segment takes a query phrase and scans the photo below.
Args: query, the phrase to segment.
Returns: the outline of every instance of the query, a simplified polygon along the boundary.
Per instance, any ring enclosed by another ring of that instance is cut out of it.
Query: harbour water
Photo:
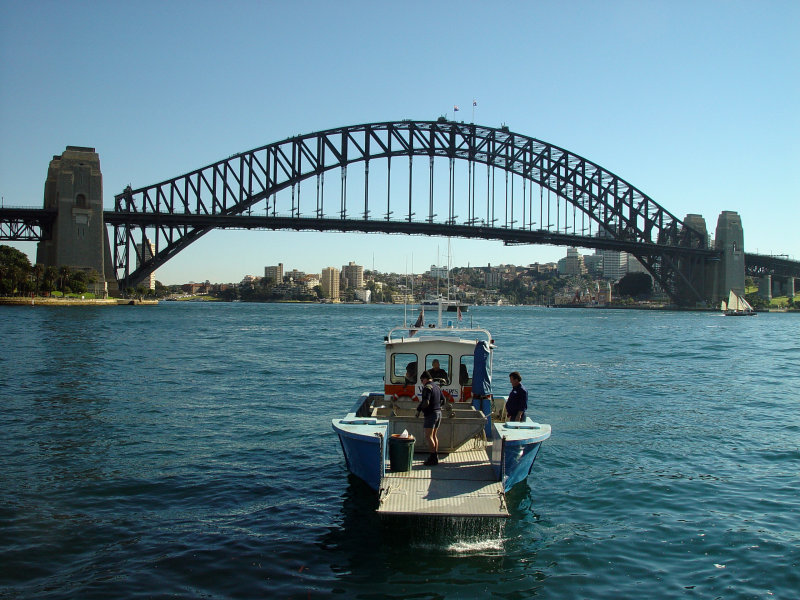
[[[382,388],[383,335],[403,318],[403,309],[389,306],[170,303],[152,307],[2,307],[0,317],[0,598],[596,598],[798,598],[800,581],[800,317],[765,313],[749,319],[724,318],[720,314],[498,307],[474,307],[465,318],[491,330],[496,340],[495,393],[508,393],[508,371],[519,370],[531,397],[530,416],[553,427],[528,481],[508,493],[511,516],[506,522],[383,521],[375,515],[376,495],[346,472],[330,419],[343,415],[360,392]]]

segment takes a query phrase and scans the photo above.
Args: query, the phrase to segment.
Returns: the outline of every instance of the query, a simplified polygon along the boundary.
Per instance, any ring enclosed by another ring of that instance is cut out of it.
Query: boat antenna
[[[408,281],[408,260],[407,256],[405,261],[406,283],[406,288],[403,295],[404,305],[404,326],[408,326],[407,315],[407,303]]]
[[[447,291],[447,300],[450,301],[450,277],[451,259],[451,255],[450,238],[448,238],[448,244],[447,267],[447,273],[446,277]]]

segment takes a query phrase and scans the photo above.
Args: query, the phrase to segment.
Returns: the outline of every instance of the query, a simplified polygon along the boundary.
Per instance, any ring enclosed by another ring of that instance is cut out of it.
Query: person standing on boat
[[[506,411],[508,416],[507,421],[524,421],[527,408],[528,394],[526,388],[521,384],[522,379],[520,373],[515,371],[508,374],[512,388],[506,403]]]
[[[439,386],[433,381],[429,372],[425,370],[421,375],[420,379],[423,386],[420,402],[416,412],[418,418],[421,411],[424,415],[424,432],[428,447],[431,451],[430,455],[424,464],[429,466],[438,465],[438,443],[437,432],[441,422],[442,414],[442,395]]]

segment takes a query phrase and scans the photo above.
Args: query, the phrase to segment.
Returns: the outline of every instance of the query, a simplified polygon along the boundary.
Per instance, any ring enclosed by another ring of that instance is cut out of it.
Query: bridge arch
[[[674,299],[693,291],[692,301],[703,299],[685,273],[713,254],[708,248],[705,234],[682,222],[642,191],[603,167],[563,148],[507,129],[454,122],[441,118],[436,121],[395,121],[348,126],[300,135],[234,155],[194,171],[139,189],[128,188],[115,197],[115,210],[105,218],[114,229],[114,266],[121,286],[133,285],[210,230],[219,227],[387,232],[495,239],[510,243],[547,243],[627,250],[636,256]],[[558,200],[589,224],[590,236],[578,235],[574,220],[571,234],[565,218],[564,230],[532,220],[534,186],[538,186],[541,214],[545,192]],[[428,213],[418,218],[419,198],[413,198],[414,160],[429,158]],[[434,161],[447,161],[448,181],[447,215],[434,212]],[[511,176],[511,221],[497,226],[494,170],[504,173],[506,196]],[[332,218],[325,214],[325,175],[336,170],[340,172],[338,207]],[[409,161],[401,176],[408,179],[408,198],[392,199],[392,167],[403,157]],[[348,200],[348,168],[363,163],[364,199]],[[387,188],[370,201],[370,174],[377,162],[384,165]],[[316,179],[314,206],[308,214],[300,214],[300,185]],[[466,193],[456,192],[455,162],[467,162]],[[514,177],[522,182],[522,220],[514,220]],[[485,164],[487,181],[485,204],[478,189],[476,166]],[[254,217],[252,208],[263,203],[264,210]],[[601,238],[591,236],[592,227],[604,233]],[[132,258],[140,265],[131,271]]]

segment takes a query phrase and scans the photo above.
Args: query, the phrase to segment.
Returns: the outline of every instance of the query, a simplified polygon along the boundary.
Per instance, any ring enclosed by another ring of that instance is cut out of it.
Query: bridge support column
[[[75,270],[93,271],[99,279],[88,287],[90,291],[103,296],[107,291],[104,252],[106,241],[106,229],[104,225],[103,212],[102,178],[99,157],[94,148],[67,146],[63,154],[54,156],[49,166],[44,193],[44,207],[58,211],[53,227],[51,239],[40,241],[37,250],[37,263],[55,267],[67,266]]]
[[[759,295],[767,301],[771,301],[773,296],[772,291],[772,275],[763,275],[759,280]]]
[[[795,281],[793,277],[782,278],[773,277],[772,290],[772,295],[777,296],[786,296],[791,300],[795,294]]]
[[[679,282],[680,295],[687,300],[687,304],[694,306],[700,304],[711,297],[714,287],[715,277],[714,264],[710,265],[703,259],[684,259],[679,262],[681,271],[688,281],[688,285],[684,280]],[[708,234],[705,218],[698,214],[687,214],[684,219],[685,224],[701,234],[708,240]]]
[[[727,299],[730,289],[743,296],[745,292],[745,271],[743,229],[740,216],[735,211],[723,211],[719,216],[715,236],[715,247],[723,253],[718,267],[717,280],[712,301],[714,305],[718,305],[722,299]]]

